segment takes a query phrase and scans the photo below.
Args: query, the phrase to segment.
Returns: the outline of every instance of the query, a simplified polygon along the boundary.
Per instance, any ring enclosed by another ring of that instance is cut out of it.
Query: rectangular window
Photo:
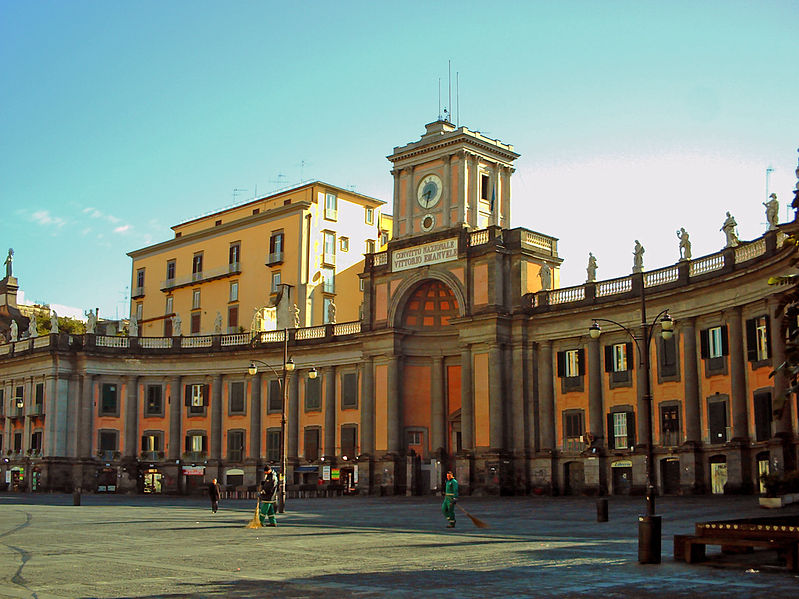
[[[324,231],[323,234],[324,238],[323,255],[323,263],[334,267],[336,262],[336,236],[334,232]]]
[[[721,327],[715,327],[708,330],[709,350],[708,357],[711,359],[720,357],[723,355],[722,346]]]
[[[389,240],[389,236],[387,231],[380,231],[380,236],[379,240],[380,244],[381,247],[386,245],[387,244]]]
[[[326,193],[325,198],[325,210],[324,214],[326,220],[337,220],[337,198],[336,194],[332,193]]]
[[[357,373],[344,373],[341,377],[341,409],[354,409],[358,407],[358,377]]]
[[[190,455],[186,456],[191,459],[196,458],[198,459],[204,457],[207,451],[207,436],[202,432],[187,432],[185,439],[185,451]]]
[[[31,436],[31,440],[30,449],[35,453],[41,453],[42,449],[42,431],[34,431]]]
[[[160,416],[163,412],[163,389],[161,385],[147,385],[145,410],[144,411],[144,416]]]
[[[271,293],[275,293],[278,291],[281,284],[281,275],[280,271],[272,272],[271,283]]]
[[[490,185],[490,179],[489,175],[485,174],[480,174],[480,199],[487,202],[490,201],[489,193]]]
[[[143,290],[144,284],[145,269],[142,268],[137,270],[136,282],[136,286],[139,290]],[[141,293],[141,291],[138,292]]]
[[[229,390],[230,396],[230,414],[245,414],[245,386],[244,382],[239,381],[237,382],[231,382]]]
[[[192,296],[192,309],[195,310],[200,309],[201,305],[201,289],[194,289]]]
[[[229,302],[234,302],[238,301],[238,291],[239,283],[236,281],[230,283],[229,296]]]
[[[333,304],[333,299],[328,297],[323,297],[323,324],[331,324],[331,307]]]
[[[228,306],[228,333],[234,333],[239,326],[238,319],[238,305]]]
[[[200,311],[191,314],[191,334],[200,334],[201,315]]]
[[[201,415],[205,412],[205,408],[208,404],[208,386],[201,384],[189,384],[185,386],[185,394],[184,403],[189,409],[188,411],[189,415]]]
[[[349,249],[349,241],[348,237],[340,237],[339,242],[339,249],[343,252],[347,252]]]
[[[564,437],[564,449],[567,451],[582,451],[585,446],[583,438],[584,432],[584,414],[582,410],[570,410],[563,413]]]
[[[747,353],[747,359],[752,362],[768,361],[771,357],[770,334],[769,324],[767,316],[761,316],[746,321]]]
[[[284,236],[283,232],[275,232],[270,236],[269,258],[267,264],[272,264],[280,262],[283,260],[283,254]]]
[[[157,452],[162,450],[161,435],[163,434],[159,431],[145,431],[141,438],[141,452]]]
[[[234,462],[239,462],[243,461],[245,448],[245,432],[240,430],[230,430],[227,435],[228,445],[227,450],[228,460]]]
[[[375,224],[374,223],[374,209],[370,207],[365,207],[365,220],[366,224],[371,225]]]
[[[710,440],[710,444],[720,444],[728,442],[727,431],[727,401],[724,400],[710,402],[708,405],[708,420]]]
[[[173,296],[169,296],[166,298],[165,307],[165,315],[168,315],[173,314]]]
[[[230,245],[229,252],[229,264],[230,270],[238,270],[240,261],[240,244],[241,243],[237,242]]]
[[[675,405],[671,406],[662,406],[660,411],[661,417],[661,445],[668,447],[675,447],[681,444],[681,430],[679,416],[679,407]]]
[[[203,265],[203,255],[204,254],[200,253],[193,256],[192,266],[193,280],[196,280],[202,277]]]
[[[168,260],[166,267],[166,277],[167,281],[171,281],[175,279],[176,265],[176,260]]]
[[[117,451],[118,447],[117,443],[118,435],[118,431],[99,431],[98,436],[99,450],[105,452],[112,452]]]
[[[103,383],[101,389],[101,404],[100,415],[117,415],[118,406],[117,405],[117,384]]]
[[[407,431],[407,442],[408,446],[418,446],[422,445],[423,439],[423,431]]]
[[[350,459],[354,458],[357,454],[357,426],[353,425],[341,425],[341,456]]]
[[[677,361],[677,340],[675,335],[667,339],[661,337],[659,341],[660,345],[660,352],[659,375],[662,377],[676,376],[678,374]]]
[[[580,375],[580,369],[579,350],[567,350],[565,353],[565,368],[564,377],[576,377]]]
[[[22,450],[22,432],[15,432],[14,435],[14,451],[19,454]]]
[[[172,320],[171,316],[173,313],[173,296],[166,297],[165,317],[166,316],[163,320],[164,329],[163,333],[164,337],[171,337],[173,332],[172,325]]]
[[[323,282],[323,292],[332,294],[335,293],[335,269],[328,267],[322,267],[320,270],[322,276]]]
[[[269,380],[268,393],[268,398],[267,409],[268,413],[277,413],[282,412],[283,401],[282,390],[280,381],[276,379]]]
[[[266,435],[266,459],[270,462],[278,462],[280,458],[281,433],[280,429],[268,429]]]
[[[772,409],[771,392],[756,392],[754,396],[755,441],[768,441],[772,436],[771,424],[772,422]]]
[[[373,240],[369,239],[365,241],[366,245],[366,252],[367,254],[371,254],[375,253],[375,241]]]
[[[311,461],[316,461],[319,457],[319,445],[320,429],[316,428],[306,428],[304,436],[304,458]]]
[[[40,414],[42,413],[42,409],[44,405],[44,383],[37,383],[35,390],[35,406],[37,409],[37,413]]]
[[[608,449],[633,449],[635,442],[635,415],[633,411],[629,410],[627,411],[619,411],[608,414]]]
[[[612,346],[613,360],[613,368],[614,372],[624,372],[628,370],[627,362],[628,358],[627,353],[627,345],[623,343],[621,344],[616,344]]]
[[[143,318],[143,303],[139,302],[136,305],[136,307],[135,314],[137,322],[141,322]]]
[[[312,378],[306,378],[305,401],[305,410],[310,411],[321,410],[321,382],[320,378],[310,379]]]

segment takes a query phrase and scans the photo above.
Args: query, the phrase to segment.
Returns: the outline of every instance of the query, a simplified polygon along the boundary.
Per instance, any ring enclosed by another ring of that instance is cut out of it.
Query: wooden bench
[[[687,563],[695,563],[706,559],[705,549],[707,545],[717,545],[721,547],[722,552],[733,552],[735,548],[743,548],[751,550],[758,548],[778,551],[779,555],[785,559],[787,569],[791,571],[797,571],[798,567],[797,548],[799,544],[799,539],[784,539],[743,538],[736,536],[674,535],[674,560],[683,560]]]

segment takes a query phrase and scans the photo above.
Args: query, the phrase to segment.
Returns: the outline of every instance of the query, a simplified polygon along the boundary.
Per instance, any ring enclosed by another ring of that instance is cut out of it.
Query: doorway
[[[628,460],[622,460],[612,464],[611,468],[612,474],[612,495],[630,495],[632,486],[632,463]]]
[[[582,493],[585,484],[584,471],[584,467],[582,462],[570,462],[565,465],[565,485],[564,494],[569,495],[577,495]]]
[[[711,490],[712,494],[724,494],[724,488],[727,482],[727,466],[726,461],[716,461],[710,463],[711,473]]]
[[[157,470],[151,469],[144,472],[144,481],[143,492],[148,493],[159,494],[163,492],[162,481],[162,474]]]
[[[679,459],[675,457],[676,458],[666,458],[661,461],[661,472],[662,490],[663,494],[670,495],[678,494],[680,489],[680,466]]]

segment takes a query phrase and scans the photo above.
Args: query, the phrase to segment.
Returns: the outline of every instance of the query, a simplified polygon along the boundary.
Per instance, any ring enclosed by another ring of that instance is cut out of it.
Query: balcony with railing
[[[200,271],[192,274],[165,280],[161,282],[160,289],[164,292],[198,283],[211,281],[241,274],[241,266],[239,262],[234,262],[219,268]]]
[[[267,256],[266,265],[271,266],[279,264],[284,261],[284,254],[281,250],[276,252],[270,252]]]

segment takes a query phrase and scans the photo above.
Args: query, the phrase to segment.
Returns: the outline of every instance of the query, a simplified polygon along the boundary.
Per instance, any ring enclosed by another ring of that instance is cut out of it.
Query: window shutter
[[[757,361],[757,347],[756,324],[756,319],[750,319],[745,322],[746,334],[747,358],[748,361]]]
[[[707,359],[709,355],[709,346],[708,331],[709,330],[705,329],[700,331],[700,338],[701,358]]]
[[[771,359],[772,355],[771,337],[770,330],[771,327],[770,322],[770,318],[767,314],[765,317],[766,331],[767,353],[767,357]]]
[[[204,407],[208,407],[210,403],[210,386],[208,385],[203,385],[202,390],[202,395],[203,405]]]
[[[191,405],[191,385],[185,385],[184,388],[184,402],[185,406],[190,407]]]
[[[578,364],[578,372],[579,376],[583,376],[585,373],[585,350],[582,348],[577,350]]]
[[[607,445],[608,449],[615,449],[615,437],[613,421],[613,414],[609,413],[607,416]]]
[[[146,436],[142,436],[141,439],[141,451],[146,451],[147,449],[147,438]]]
[[[625,352],[627,363],[627,370],[631,372],[634,368],[634,359],[633,346],[632,342],[626,342],[625,345]],[[647,347],[645,351],[649,351]]]
[[[557,376],[561,378],[565,376],[565,352],[557,352]]]
[[[613,363],[612,346],[606,345],[604,348],[604,371],[607,373],[613,372]]]
[[[185,447],[185,451],[187,452],[191,451],[191,437],[187,435],[185,438],[185,444],[184,442]]]
[[[207,452],[207,437],[208,436],[204,435],[202,437],[202,450],[203,452]]]
[[[636,443],[635,438],[635,412],[626,412],[627,420],[627,428],[628,444],[630,448],[634,448]]]
[[[728,341],[727,326],[723,325],[721,328],[722,350],[722,355],[729,355],[729,346]]]

